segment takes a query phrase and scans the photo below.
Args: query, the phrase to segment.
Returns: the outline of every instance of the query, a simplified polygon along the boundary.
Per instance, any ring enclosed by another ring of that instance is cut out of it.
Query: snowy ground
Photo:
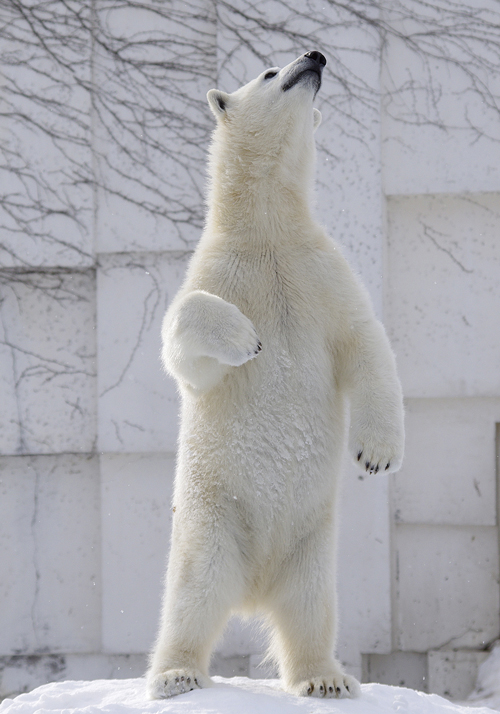
[[[214,677],[215,687],[183,694],[168,700],[148,701],[145,695],[144,679],[112,680],[100,680],[89,682],[67,682],[47,684],[13,699],[4,700],[0,707],[0,714],[72,714],[76,712],[87,714],[145,714],[150,713],[167,714],[309,714],[492,714],[493,710],[486,707],[472,709],[448,701],[436,695],[429,695],[409,689],[378,684],[362,684],[362,697],[355,700],[325,700],[295,697],[280,691],[278,680],[253,680],[243,677],[229,679]]]
[[[500,644],[496,644],[487,659],[481,665],[479,669],[477,683],[476,687],[469,697],[467,704],[475,707],[486,706],[498,711],[500,711]]]

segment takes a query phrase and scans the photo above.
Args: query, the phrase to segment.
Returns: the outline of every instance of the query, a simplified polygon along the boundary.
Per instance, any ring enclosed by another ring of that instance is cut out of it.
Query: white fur
[[[183,399],[174,503],[174,524],[160,631],[148,674],[148,689],[151,697],[167,697],[197,686],[209,686],[208,667],[211,650],[232,611],[266,612],[271,630],[271,654],[278,663],[284,688],[301,696],[357,696],[360,684],[344,673],[334,655],[336,628],[334,566],[336,496],[350,404],[349,450],[366,471],[399,469],[404,443],[402,398],[394,358],[383,328],[375,317],[369,300],[338,248],[311,216],[310,204],[314,151],[313,133],[321,117],[312,107],[314,89],[305,80],[284,93],[280,86],[295,62],[269,80],[259,77],[230,95],[212,89],[207,98],[218,120],[211,147],[209,208],[206,227],[183,284],[163,322],[163,359],[166,370],[176,379]]]

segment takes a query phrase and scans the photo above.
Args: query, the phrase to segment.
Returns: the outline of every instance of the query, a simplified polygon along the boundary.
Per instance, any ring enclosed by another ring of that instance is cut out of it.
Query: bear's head
[[[313,105],[313,101],[320,87],[322,74],[327,59],[319,52],[311,50],[281,69],[277,67],[265,70],[259,76],[231,94],[215,89],[208,91],[207,98],[211,109],[217,120],[211,150],[210,171],[212,178],[212,192],[223,185],[234,196],[242,191],[247,195],[268,190],[290,189],[293,183],[300,186],[302,193],[310,182],[315,155],[313,134],[321,121],[321,114]]]

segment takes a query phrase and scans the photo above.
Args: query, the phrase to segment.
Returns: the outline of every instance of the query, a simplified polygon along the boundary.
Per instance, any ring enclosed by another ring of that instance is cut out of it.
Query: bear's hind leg
[[[226,543],[216,542],[206,534],[206,538],[196,537],[196,549],[186,548],[186,542],[177,543],[173,540],[168,570],[160,631],[151,659],[147,679],[148,694],[152,699],[167,698],[193,689],[211,686],[208,670],[209,660],[213,646],[222,633],[231,610],[241,599],[242,581],[240,577],[241,569],[234,552]]]
[[[332,567],[331,541],[323,533],[313,533],[304,540],[283,566],[270,596],[271,621],[274,626],[274,632],[271,643],[271,656],[278,662],[284,689],[299,696],[307,696],[333,698],[354,697],[360,696],[360,686],[355,678],[344,673],[341,665],[334,657],[336,619],[334,582]]]

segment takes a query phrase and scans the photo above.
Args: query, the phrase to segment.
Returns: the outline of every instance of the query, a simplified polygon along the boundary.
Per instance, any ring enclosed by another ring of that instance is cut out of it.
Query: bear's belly
[[[322,346],[304,342],[304,354],[292,353],[285,345],[269,340],[257,358],[231,371],[219,386],[203,396],[184,395],[181,422],[177,495],[189,499],[191,508],[196,508],[197,499],[205,512],[225,512],[227,518],[242,521],[243,530],[251,540],[257,534],[282,542],[284,547],[307,532],[311,519],[331,511],[337,475],[340,467],[344,434],[344,411],[342,397],[335,388],[331,359]]]

